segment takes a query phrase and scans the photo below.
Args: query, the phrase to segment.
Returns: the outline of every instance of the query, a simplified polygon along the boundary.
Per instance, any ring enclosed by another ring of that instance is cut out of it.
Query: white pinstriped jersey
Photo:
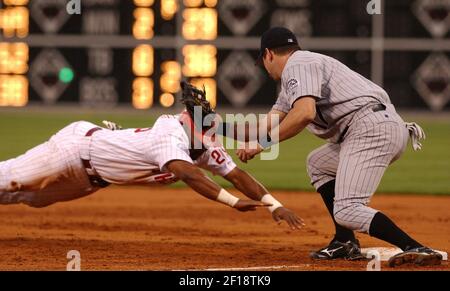
[[[189,154],[190,143],[188,137],[178,119],[178,115],[162,115],[155,123],[153,127],[141,129],[129,129],[116,131],[104,130],[98,131],[93,135],[90,147],[91,163],[100,176],[105,180],[114,184],[128,184],[171,183],[176,181],[176,177],[167,171],[164,166],[171,160],[181,160],[195,164],[217,175],[225,176],[237,166],[222,147],[211,147],[193,162]]]
[[[379,86],[355,72],[334,58],[324,55],[307,51],[297,51],[290,56],[282,73],[281,84],[281,90],[273,109],[287,113],[298,98],[308,96],[312,96],[316,98],[316,106],[317,112],[315,120],[307,126],[308,130],[317,136],[321,138],[327,139],[331,142],[337,142],[343,130],[351,120],[354,113],[365,106],[371,103],[382,103],[387,105],[391,103],[388,94]]]
[[[166,116],[159,117],[153,128],[143,129],[132,129],[113,131],[105,129],[97,131],[90,137],[86,137],[87,132],[98,126],[90,122],[80,121],[72,123],[60,130],[46,142],[31,149],[22,155],[5,161],[0,161],[0,204],[12,204],[23,203],[33,207],[44,207],[60,201],[68,201],[89,195],[100,189],[89,180],[83,159],[90,159],[90,163],[102,178],[114,184],[167,184],[176,180],[173,174],[168,172],[164,167],[167,162],[173,160],[183,160],[197,165],[218,175],[226,175],[236,167],[231,158],[221,146],[211,147],[193,162],[189,154],[189,141],[185,132],[179,121],[177,116]]]

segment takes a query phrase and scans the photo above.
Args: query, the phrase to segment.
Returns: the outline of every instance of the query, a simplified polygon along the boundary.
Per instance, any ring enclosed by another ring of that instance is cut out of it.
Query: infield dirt
[[[292,209],[305,220],[307,226],[299,231],[290,231],[286,224],[277,225],[265,208],[253,212],[241,213],[228,207],[208,200],[188,189],[158,188],[127,188],[112,187],[75,201],[60,203],[39,210],[22,205],[7,206],[0,204],[0,270],[65,270],[68,260],[65,256],[69,250],[78,250],[81,255],[81,270],[159,270],[225,268],[272,267],[281,270],[365,270],[368,262],[330,261],[312,261],[309,257],[309,252],[327,244],[333,235],[332,223],[318,193],[309,193],[276,191],[272,193],[287,207]],[[381,210],[417,240],[431,247],[448,252],[450,248],[450,197],[439,196],[387,195],[376,194],[372,200],[371,206]],[[450,270],[449,262],[443,262],[441,266],[423,267],[408,265],[394,270]],[[361,233],[359,237],[362,247],[385,246],[389,245]],[[392,270],[384,262],[382,270]]]

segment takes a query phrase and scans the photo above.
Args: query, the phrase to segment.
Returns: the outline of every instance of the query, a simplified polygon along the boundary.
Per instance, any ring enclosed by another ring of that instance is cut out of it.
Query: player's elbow
[[[316,112],[315,107],[313,108],[309,108],[304,110],[303,114],[302,114],[304,122],[309,124],[311,122],[315,119],[316,115]]]
[[[304,97],[296,100],[293,105],[293,109],[294,109],[298,117],[304,122],[301,123],[305,123],[308,124],[314,120],[316,116],[316,102],[314,98],[315,97]]]
[[[174,160],[167,163],[166,168],[172,173],[179,179],[185,182],[196,180],[197,180],[204,176],[203,172],[196,166],[190,163],[183,161],[178,160]]]

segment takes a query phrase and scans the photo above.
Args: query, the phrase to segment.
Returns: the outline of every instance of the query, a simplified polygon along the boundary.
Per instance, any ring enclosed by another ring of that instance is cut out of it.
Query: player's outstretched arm
[[[259,135],[259,132],[270,132],[270,129],[275,126],[271,124],[271,120],[277,119],[280,123],[286,116],[288,114],[281,111],[271,109],[264,119],[258,120],[256,124],[252,124],[246,123],[244,127],[242,127],[237,123],[223,123],[221,128],[219,128],[218,134],[231,138],[238,141],[245,142],[250,142],[250,132],[255,132]],[[266,128],[268,130],[260,131],[259,129],[261,126]]]
[[[231,172],[224,176],[224,178],[231,182],[235,187],[245,195],[250,198],[254,200],[265,202],[272,204],[269,208],[272,214],[274,220],[279,223],[283,220],[287,222],[289,226],[293,229],[300,229],[304,224],[303,220],[290,210],[286,208],[268,192],[266,188],[247,172],[236,167],[231,171]]]
[[[194,190],[203,196],[211,200],[220,202],[240,211],[249,211],[256,210],[257,207],[266,207],[271,206],[271,204],[252,200],[243,200],[236,197],[226,191],[208,177],[196,166],[188,162],[180,160],[174,160],[166,163],[166,168]]]
[[[313,121],[316,115],[316,103],[314,97],[307,97],[309,96],[300,98],[293,104],[292,108],[280,124],[276,127],[270,129],[271,143],[265,147],[267,148],[272,145],[283,141],[295,136],[303,130],[309,123]],[[253,159],[256,155],[262,152],[265,148],[259,145],[257,149],[238,149],[236,153],[241,161],[245,163],[249,160]]]

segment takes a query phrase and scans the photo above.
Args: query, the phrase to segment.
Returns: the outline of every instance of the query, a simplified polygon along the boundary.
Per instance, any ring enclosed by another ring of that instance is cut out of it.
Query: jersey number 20
[[[225,158],[223,157],[221,152],[217,150],[215,150],[211,152],[211,156],[219,165],[223,163],[225,160]]]

